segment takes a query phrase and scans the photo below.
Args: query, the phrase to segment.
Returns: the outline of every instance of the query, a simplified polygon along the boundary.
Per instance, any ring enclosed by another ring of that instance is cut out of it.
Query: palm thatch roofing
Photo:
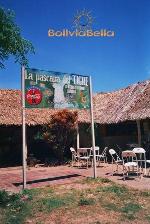
[[[98,93],[93,96],[94,110],[94,118],[95,122],[102,124],[108,124],[117,123],[129,120],[139,120],[143,119],[150,118],[150,80],[134,84],[123,89],[118,90],[113,92],[103,93]],[[0,125],[22,125],[21,112],[21,90],[0,90]],[[51,118],[53,114],[58,111],[55,109],[26,109],[26,123],[29,125],[40,125],[44,124],[49,123]],[[88,110],[78,110],[78,121],[81,123],[90,123],[90,114]]]
[[[96,94],[94,98],[94,104],[95,120],[97,120],[102,124],[106,124],[117,123],[129,120],[140,120],[148,118],[150,118],[150,80],[149,80],[142,82],[131,85],[126,88],[116,91],[108,93],[104,93],[104,94],[100,93]]]
[[[21,100],[21,91],[19,90],[0,90],[0,125],[21,125],[22,123],[22,119]],[[26,122],[27,124],[32,126],[37,125],[42,125],[50,122],[52,115],[53,115],[59,110],[57,109],[37,109],[33,108],[35,109],[26,109]],[[90,122],[90,118],[89,113],[85,110],[78,110],[78,122],[82,122],[85,123]]]

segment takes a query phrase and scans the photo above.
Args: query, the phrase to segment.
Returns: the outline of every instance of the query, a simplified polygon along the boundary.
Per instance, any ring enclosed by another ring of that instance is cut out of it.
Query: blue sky
[[[110,91],[124,87],[136,82],[149,79],[150,75],[150,28],[150,18],[149,14],[150,8],[150,0],[62,0],[28,0],[24,1],[12,0],[0,0],[0,6],[14,10],[16,15],[16,22],[22,30],[22,36],[31,41],[35,47],[36,55],[29,55],[29,67],[33,68],[37,68],[45,70],[65,72],[92,76],[94,92]],[[114,38],[105,38],[95,37],[91,38],[83,37],[71,37],[67,38],[57,37],[49,38],[47,34],[49,28],[57,30],[68,29],[73,29],[73,19],[77,12],[84,10],[90,11],[94,20],[92,26],[93,30],[107,29],[113,30],[117,33]],[[6,69],[0,70],[0,88],[11,88],[16,89],[20,88],[20,65],[14,63],[13,56],[5,63]]]

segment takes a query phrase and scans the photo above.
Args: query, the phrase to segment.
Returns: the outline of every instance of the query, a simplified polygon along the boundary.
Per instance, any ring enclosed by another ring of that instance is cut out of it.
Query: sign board
[[[88,76],[83,76],[74,74],[70,74],[58,72],[47,71],[35,69],[26,68],[25,71],[25,107],[28,108],[67,108],[86,109],[90,109],[90,81]]]
[[[23,164],[22,162],[23,178],[23,189],[25,189],[27,184],[27,177],[26,173],[27,161],[27,154],[26,131],[26,113],[25,107],[28,108],[63,108],[90,109],[91,119],[92,149],[93,147],[93,163],[94,179],[97,176],[96,171],[96,164],[95,143],[94,120],[93,111],[92,84],[91,77],[86,76],[82,76],[74,74],[70,74],[62,73],[58,72],[46,71],[35,69],[25,68],[23,65],[21,69],[22,91],[22,158]]]

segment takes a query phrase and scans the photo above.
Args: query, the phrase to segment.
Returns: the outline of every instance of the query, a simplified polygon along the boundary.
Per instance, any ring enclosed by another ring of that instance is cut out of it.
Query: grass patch
[[[7,203],[8,205],[9,200],[9,196],[7,192],[5,191],[0,191],[0,207],[6,207]]]
[[[38,197],[42,198],[41,197],[46,195],[49,194],[47,195],[52,195],[54,192],[55,191],[51,188],[39,188],[35,189],[26,189],[22,191],[22,195],[27,197],[29,200],[33,200],[34,198]]]
[[[28,219],[34,222],[36,219],[36,223],[42,224],[44,219],[48,223],[51,215],[54,223],[58,223],[58,216],[61,214],[64,218],[66,224],[72,223],[77,217],[77,213],[81,215],[78,216],[79,222],[81,218],[81,223],[87,223],[86,214],[93,214],[90,216],[88,216],[88,223],[94,224],[115,222],[116,216],[119,223],[126,222],[130,224],[133,223],[135,218],[146,222],[150,221],[149,210],[149,201],[150,191],[143,191],[143,192],[126,188],[125,186],[118,185],[107,179],[103,178],[99,178],[95,179],[91,178],[86,179],[86,188],[82,187],[82,185],[80,189],[80,185],[85,184],[82,180],[80,183],[78,181],[78,189],[65,188],[66,185],[62,186],[56,186],[52,188],[47,187],[22,191],[22,193],[18,194],[11,194],[5,191],[0,191],[0,223],[5,224],[21,224],[25,223]]]
[[[142,208],[142,206],[138,204],[132,203],[127,203],[123,208],[122,206],[121,210],[124,214],[125,217],[130,220],[134,220],[135,218],[135,214],[141,210]]]
[[[65,205],[66,204],[64,199],[58,198],[53,198],[45,199],[47,198],[43,199],[42,198],[42,203],[43,209],[45,209],[49,212],[53,210],[54,209],[59,208]]]
[[[22,195],[24,196],[28,196],[26,197],[30,200],[32,200],[35,195],[35,192],[32,190],[31,190],[26,189],[22,191]]]
[[[5,214],[3,218],[3,223],[10,224],[20,224],[24,223],[25,220],[27,216],[28,216],[31,214],[31,210],[29,204],[25,201],[22,199],[22,195],[20,194],[11,194],[5,191],[0,191],[0,207],[5,208],[5,210],[4,214]]]
[[[30,216],[31,214],[31,206],[25,202],[25,203],[18,202],[16,205],[11,205],[9,209],[7,211],[5,215],[4,221],[6,221],[3,223],[10,224],[23,224],[25,222],[26,218]]]
[[[5,208],[6,206],[11,205],[15,203],[20,200],[20,194],[12,194],[7,192],[3,190],[4,191],[0,191],[0,207],[1,207]]]
[[[106,178],[95,178],[95,179],[91,177],[87,177],[85,181],[84,179],[84,182],[89,183],[111,183],[112,181]]]
[[[138,204],[131,203],[127,203],[121,210],[122,210],[122,212],[126,213],[130,214],[128,213],[133,213],[133,214],[137,212],[141,209],[142,209],[142,206]]]
[[[74,204],[75,202],[74,195],[72,194],[68,195],[62,195],[64,196],[54,195],[54,196],[52,195],[51,197],[47,198],[46,197],[39,200],[34,203],[34,204],[36,208],[40,212],[50,212],[58,208],[65,207],[63,206],[67,207]]]
[[[147,221],[149,221],[150,223],[150,215],[146,215],[146,217],[145,217]]]
[[[105,203],[107,204],[103,204],[103,208],[104,207],[108,210],[116,211],[117,212],[121,210],[117,207],[119,206],[113,203]]]
[[[142,191],[140,195],[146,197],[150,197],[150,191]]]
[[[124,215],[124,218],[132,221],[133,220],[135,220],[135,218],[134,214],[128,214]]]
[[[114,185],[110,185],[112,186],[98,187],[97,190],[98,192],[102,192],[113,193],[117,195],[118,196],[120,196],[127,193],[128,192],[127,188],[123,187],[125,186]]]
[[[90,198],[82,198],[80,199],[78,204],[81,206],[90,205],[94,205],[96,203],[95,200],[96,199]]]
[[[99,221],[94,222],[90,223],[91,224],[103,224]]]
[[[110,202],[111,203],[107,202],[108,203],[104,202],[100,204],[102,205],[102,206],[108,210],[116,212],[118,212],[123,215],[122,218],[125,219],[123,218],[130,220],[134,220],[135,218],[135,214],[141,210],[142,208],[142,206],[136,203],[127,203],[123,206],[120,205],[115,202],[112,203]]]

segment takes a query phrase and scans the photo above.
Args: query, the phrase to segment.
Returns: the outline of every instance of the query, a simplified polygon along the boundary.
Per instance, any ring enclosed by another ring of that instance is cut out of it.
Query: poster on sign
[[[90,81],[88,76],[84,76],[73,74],[62,73],[60,72],[46,71],[35,69],[26,68],[25,71],[25,107],[28,108],[68,108],[85,109],[89,109],[90,107]]]

